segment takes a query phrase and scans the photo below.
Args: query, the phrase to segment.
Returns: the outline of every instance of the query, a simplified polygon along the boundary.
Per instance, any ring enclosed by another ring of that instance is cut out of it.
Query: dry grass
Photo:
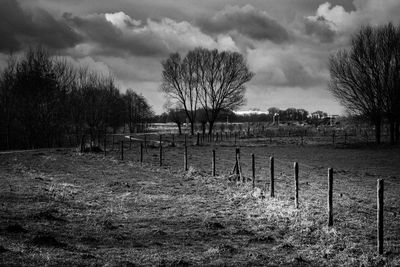
[[[399,161],[399,149],[337,149],[315,146],[254,146],[241,148],[243,171],[246,176],[250,176],[250,153],[256,153],[258,187],[263,195],[254,194],[250,184],[239,184],[229,181],[229,171],[233,169],[234,147],[189,147],[189,171],[184,174],[182,147],[166,148],[164,167],[158,167],[158,148],[148,148],[144,164],[138,163],[137,146],[126,153],[124,162],[119,161],[117,152],[106,158],[100,155],[82,154],[67,150],[48,152],[0,155],[1,204],[0,215],[0,265],[17,265],[40,266],[48,265],[165,266],[325,266],[361,266],[400,266],[400,225],[398,221],[400,202],[398,197],[400,178],[396,166]],[[375,253],[375,208],[375,184],[378,177],[393,183],[387,186],[385,207],[386,225],[385,254],[380,256]],[[325,211],[326,171],[327,166],[335,168],[334,227],[327,228]],[[293,208],[292,161],[300,161],[300,209]],[[268,155],[274,155],[276,159],[276,198],[271,198],[263,190],[268,187]],[[210,177],[211,151],[217,149],[217,177]]]

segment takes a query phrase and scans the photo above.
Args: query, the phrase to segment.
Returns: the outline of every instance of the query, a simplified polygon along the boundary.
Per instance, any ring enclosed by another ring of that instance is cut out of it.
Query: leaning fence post
[[[272,197],[276,196],[274,194],[274,157],[271,156],[270,159],[270,196]]]
[[[297,209],[299,205],[298,196],[298,192],[299,188],[298,183],[298,177],[299,171],[298,162],[294,162],[294,171],[295,187],[295,200],[294,198],[295,204],[295,208]]]
[[[212,150],[212,176],[216,176],[216,163],[215,154],[215,150]]]
[[[252,160],[252,186],[254,190],[255,187],[255,157],[254,153],[251,154]]]
[[[121,160],[124,160],[124,144],[123,143],[125,142],[121,141]]]
[[[333,222],[332,203],[333,185],[333,170],[332,168],[328,168],[328,197],[327,201],[328,213],[328,226],[333,226]]]
[[[186,143],[185,142],[184,151],[184,170],[187,171],[188,171],[188,155]]]
[[[383,244],[384,236],[383,231],[384,223],[383,219],[384,203],[384,180],[382,179],[378,179],[377,182],[377,249],[379,254],[383,254]]]

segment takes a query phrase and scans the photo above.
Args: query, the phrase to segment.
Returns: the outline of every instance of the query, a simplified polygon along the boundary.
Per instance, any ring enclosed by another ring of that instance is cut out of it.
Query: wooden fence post
[[[188,171],[188,153],[186,144],[185,143],[184,150],[184,171]]]
[[[274,157],[271,156],[270,159],[270,195],[271,197],[275,197],[274,192]]]
[[[147,136],[145,133],[144,138],[144,146],[146,153],[147,151]]]
[[[129,136],[129,142],[130,142],[129,147],[130,151],[132,148],[132,138],[133,137]]]
[[[328,168],[328,196],[327,200],[328,216],[328,226],[333,226],[333,217],[332,206],[333,188],[333,170],[332,168]]]
[[[298,177],[299,171],[298,162],[294,162],[294,172],[295,188],[295,200],[294,198],[295,204],[295,205],[296,210],[299,206],[298,195],[299,188]]]
[[[255,187],[255,157],[254,153],[251,154],[252,160],[252,186],[254,190]]]
[[[347,142],[347,134],[345,131],[344,136],[344,143],[346,146]]]
[[[379,254],[383,254],[383,244],[384,236],[383,231],[384,223],[383,219],[384,203],[384,180],[382,179],[378,179],[377,182],[377,250]]]
[[[124,141],[121,141],[121,159],[123,162],[124,158]]]
[[[240,181],[240,164],[239,166],[240,160],[240,150],[241,149],[237,148],[235,150],[235,157],[237,169],[236,167],[236,173],[238,181]]]
[[[172,134],[172,142],[171,146],[174,147],[175,147],[175,141],[174,134]]]
[[[332,135],[332,144],[335,144],[335,132],[333,132]]]
[[[215,154],[215,150],[212,150],[212,176],[216,176],[216,161]]]
[[[199,146],[200,144],[200,134],[201,133],[197,132],[197,138],[196,145]]]
[[[140,145],[140,161],[142,164],[143,160],[143,142],[141,142]]]

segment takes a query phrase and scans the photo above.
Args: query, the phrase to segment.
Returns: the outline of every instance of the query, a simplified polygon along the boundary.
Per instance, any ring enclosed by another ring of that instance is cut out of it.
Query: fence
[[[276,157],[266,158],[266,154],[259,157],[253,153],[246,153],[247,157],[242,156],[240,149],[253,150],[252,142],[245,139],[238,133],[227,133],[223,135],[204,136],[199,133],[194,136],[157,135],[115,136],[104,136],[104,155],[110,154],[122,160],[127,159],[155,165],[182,169],[187,172],[189,165],[205,171],[213,176],[229,173],[234,180],[241,183],[250,181],[253,188],[258,187],[269,193],[270,197],[283,201],[292,201],[295,208],[301,210],[304,203],[311,203],[320,209],[326,207],[326,225],[330,227],[339,223],[348,224],[355,224],[356,217],[364,223],[363,227],[371,232],[372,225],[376,225],[376,244],[378,253],[382,254],[385,248],[392,250],[400,250],[400,224],[397,219],[399,207],[398,191],[400,193],[400,183],[389,179],[378,179],[376,184],[356,176],[349,177],[331,169],[327,172],[317,166],[312,166],[299,162],[289,162]],[[215,149],[210,150],[209,154],[205,155],[206,146],[202,145],[211,143],[224,150],[224,153],[218,154]],[[257,144],[259,140],[253,139]],[[384,184],[389,185],[385,189]],[[364,186],[359,186],[360,182]]]

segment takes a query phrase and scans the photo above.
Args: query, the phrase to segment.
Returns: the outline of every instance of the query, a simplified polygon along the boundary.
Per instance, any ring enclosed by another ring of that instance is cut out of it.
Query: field
[[[124,160],[120,160],[118,142],[105,158],[102,153],[81,153],[76,149],[64,149],[18,153],[0,154],[0,202],[0,266],[46,266],[228,266],[361,266],[400,266],[400,173],[398,167],[400,160],[400,148],[365,146],[299,145],[297,141],[269,143],[261,140],[240,140],[242,172],[246,179],[251,178],[251,152],[256,156],[256,190],[250,183],[237,183],[230,174],[234,166],[235,148],[233,142],[212,143],[194,147],[195,139],[189,139],[188,144],[188,172],[183,171],[183,142],[179,140],[174,148],[164,141],[162,166],[159,166],[159,149],[154,141],[144,151],[144,163],[139,163],[139,143],[125,143]],[[385,179],[385,228],[384,255],[377,255],[376,248],[376,181],[379,177]],[[333,199],[334,227],[326,226],[327,167],[334,168],[334,194]],[[293,202],[293,161],[299,161],[300,207],[296,209]],[[275,198],[269,197],[269,156],[275,157]],[[211,176],[211,151],[216,150],[216,177]]]

